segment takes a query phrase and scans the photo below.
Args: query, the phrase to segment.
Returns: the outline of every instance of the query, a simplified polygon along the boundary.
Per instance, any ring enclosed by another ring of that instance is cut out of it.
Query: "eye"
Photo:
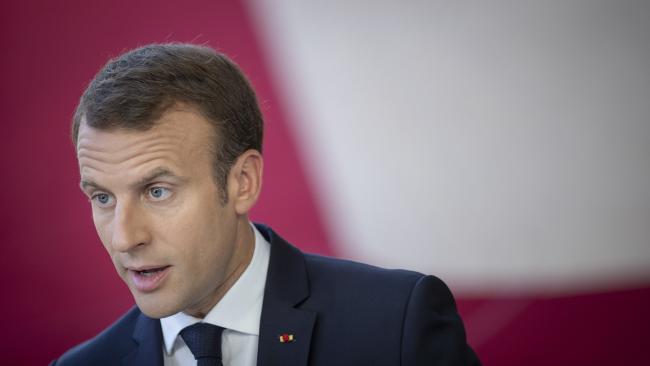
[[[106,193],[96,193],[91,197],[91,201],[92,201],[98,206],[104,208],[112,206],[114,201],[114,198],[110,195]]]
[[[167,198],[171,195],[171,191],[167,188],[158,186],[155,186],[148,189],[148,194],[153,200],[158,201],[163,200]]]

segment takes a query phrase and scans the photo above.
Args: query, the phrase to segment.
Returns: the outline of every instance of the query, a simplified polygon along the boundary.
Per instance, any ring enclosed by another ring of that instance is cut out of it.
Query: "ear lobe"
[[[255,150],[249,150],[240,155],[232,169],[234,174],[232,187],[234,191],[231,196],[234,202],[234,206],[237,214],[242,215],[246,214],[255,205],[260,193],[262,184],[263,162],[261,154]]]

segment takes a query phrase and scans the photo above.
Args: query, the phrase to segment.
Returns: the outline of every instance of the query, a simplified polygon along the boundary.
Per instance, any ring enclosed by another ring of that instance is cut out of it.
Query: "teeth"
[[[140,271],[138,271],[139,274],[145,276],[151,276],[156,273],[162,270],[162,268],[157,268],[159,269],[152,269]]]

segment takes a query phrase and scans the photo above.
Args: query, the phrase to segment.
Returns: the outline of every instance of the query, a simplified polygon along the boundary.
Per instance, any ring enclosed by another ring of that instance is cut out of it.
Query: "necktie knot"
[[[199,365],[205,364],[208,365],[221,365],[221,336],[224,328],[214,325],[206,323],[197,323],[183,329],[180,334],[197,361],[199,361]]]

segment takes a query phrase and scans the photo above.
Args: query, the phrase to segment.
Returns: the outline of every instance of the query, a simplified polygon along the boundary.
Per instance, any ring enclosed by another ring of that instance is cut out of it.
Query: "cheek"
[[[234,225],[227,216],[205,207],[195,207],[198,208],[189,215],[182,215],[178,221],[165,230],[166,241],[175,247],[186,266],[187,270],[197,274],[214,275],[214,272],[222,271],[225,263],[229,260],[233,246],[232,229]]]
[[[196,268],[188,268],[191,270],[199,270],[205,267],[205,263],[213,260],[221,255],[220,251],[224,249],[219,246],[219,233],[215,228],[216,224],[207,220],[205,221],[178,222],[177,229],[172,232],[166,232],[166,241],[170,243],[177,249],[182,258],[191,266],[196,266]]]
[[[168,223],[159,227],[164,235],[174,238],[180,246],[196,246],[200,247],[207,242],[218,240],[222,230],[219,228],[223,227],[227,219],[226,211],[219,206],[216,195],[210,190],[204,188],[194,190],[186,196],[182,205],[176,207],[171,218],[160,218]]]
[[[99,238],[106,250],[110,252],[111,248],[109,244],[111,239],[110,232],[111,232],[110,227],[110,221],[106,215],[99,214],[94,208],[92,214],[95,228]]]

